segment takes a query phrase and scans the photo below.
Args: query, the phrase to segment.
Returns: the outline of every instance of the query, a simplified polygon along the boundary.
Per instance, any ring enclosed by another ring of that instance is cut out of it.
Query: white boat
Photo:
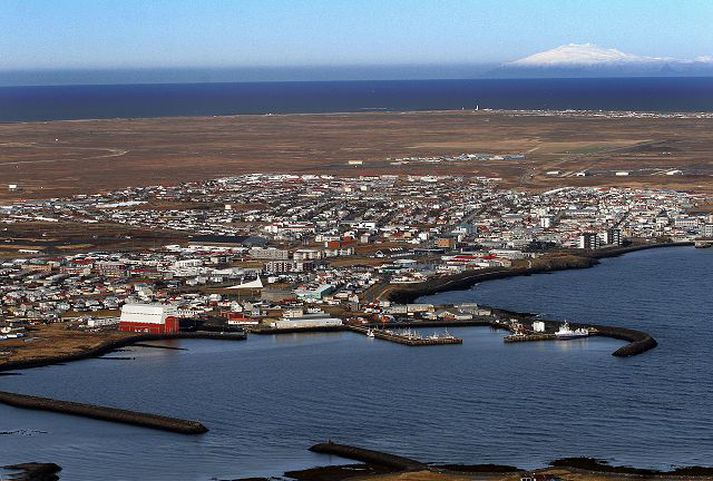
[[[566,320],[559,328],[555,333],[557,340],[566,340],[580,338],[589,336],[589,330],[585,328],[578,328],[574,330],[571,329],[568,322]]]
[[[370,338],[374,338],[375,336],[374,330],[372,328],[368,328],[367,333],[366,331],[366,336]]]
[[[438,334],[440,333],[435,332],[427,338],[427,339],[435,341],[442,340],[449,340],[456,339],[446,328],[443,333]]]
[[[421,334],[416,331],[415,331],[410,328],[407,329],[402,331],[397,335],[399,335],[409,340],[421,340],[422,338]]]

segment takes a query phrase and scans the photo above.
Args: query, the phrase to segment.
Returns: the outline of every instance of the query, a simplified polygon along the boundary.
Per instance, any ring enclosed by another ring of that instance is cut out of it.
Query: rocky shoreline
[[[416,285],[400,286],[387,294],[388,300],[398,303],[411,303],[421,297],[456,290],[466,290],[479,283],[493,280],[567,270],[591,268],[599,264],[600,259],[620,256],[629,253],[644,250],[669,247],[692,246],[692,242],[642,244],[636,244],[622,247],[603,249],[585,254],[561,253],[540,258],[534,261],[532,266],[507,269],[501,268],[470,272],[440,278],[424,282]]]
[[[381,452],[328,442],[313,446],[310,450],[359,461],[363,464],[349,464],[318,467],[284,473],[284,477],[300,481],[340,481],[353,478],[366,479],[370,476],[380,480],[395,479],[403,479],[404,473],[414,472],[431,474],[428,479],[449,481],[450,479],[461,481],[469,476],[477,475],[479,479],[484,478],[495,480],[511,479],[515,476],[533,473],[586,475],[594,479],[654,479],[658,480],[675,479],[713,480],[713,468],[696,466],[676,468],[668,471],[612,465],[602,460],[585,457],[571,457],[554,460],[545,467],[527,470],[513,466],[493,464],[451,464],[423,463],[412,459]],[[274,478],[260,478],[260,481],[269,481]]]

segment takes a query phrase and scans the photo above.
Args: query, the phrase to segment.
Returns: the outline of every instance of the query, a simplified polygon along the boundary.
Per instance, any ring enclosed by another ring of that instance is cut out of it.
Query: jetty
[[[413,331],[409,330],[402,332],[386,329],[379,329],[370,327],[356,326],[348,326],[351,331],[362,334],[369,337],[382,340],[413,347],[440,345],[445,345],[462,344],[464,339],[449,335],[423,336]]]
[[[329,442],[316,444],[309,448],[310,451],[322,454],[334,455],[344,458],[383,466],[401,471],[421,471],[430,469],[427,464],[409,458],[353,446],[334,443],[330,441]]]
[[[48,411],[79,416],[118,423],[127,424],[184,434],[202,434],[208,432],[207,428],[198,421],[186,420],[165,416],[96,405],[65,401],[0,391],[0,403],[19,408]]]

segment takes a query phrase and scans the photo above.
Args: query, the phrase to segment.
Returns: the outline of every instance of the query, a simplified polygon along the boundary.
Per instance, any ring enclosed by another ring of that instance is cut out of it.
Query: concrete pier
[[[511,343],[522,342],[537,341],[556,340],[556,335],[550,334],[540,333],[542,334],[514,334],[506,336],[503,339],[505,343]]]
[[[80,416],[107,421],[133,425],[184,434],[204,434],[209,430],[200,422],[152,414],[138,412],[102,406],[64,401],[0,391],[0,403],[19,408],[49,411]]]
[[[378,329],[373,329],[372,332],[374,338],[414,347],[425,346],[463,344],[463,339],[454,337],[446,338],[440,338],[436,339],[427,337],[420,337],[420,338],[403,335],[393,331],[386,331]],[[349,329],[360,334],[367,335],[369,328],[358,326],[349,326]]]

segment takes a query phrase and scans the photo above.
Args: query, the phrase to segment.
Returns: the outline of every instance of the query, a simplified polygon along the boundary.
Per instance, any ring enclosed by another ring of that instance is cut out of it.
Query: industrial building
[[[119,330],[123,332],[131,332],[155,334],[164,334],[177,333],[179,330],[178,312],[175,306],[159,304],[127,304],[122,307],[119,325]]]
[[[290,315],[272,323],[271,326],[276,329],[298,329],[321,328],[332,328],[342,326],[343,324],[342,320],[338,318],[332,317],[325,313],[320,311],[321,312],[307,313],[302,313],[296,316]]]

